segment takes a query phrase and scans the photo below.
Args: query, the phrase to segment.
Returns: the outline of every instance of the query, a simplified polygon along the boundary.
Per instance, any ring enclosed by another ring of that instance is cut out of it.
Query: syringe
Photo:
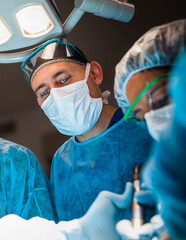
[[[139,204],[134,196],[133,195],[132,206],[132,224],[135,229],[140,227],[144,222],[144,214],[143,207]],[[134,170],[133,178],[134,194],[140,191],[140,170],[142,166],[136,166]]]

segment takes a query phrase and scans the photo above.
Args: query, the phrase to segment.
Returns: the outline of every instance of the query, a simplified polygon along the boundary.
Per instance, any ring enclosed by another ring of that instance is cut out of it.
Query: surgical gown
[[[53,199],[55,204],[59,220],[69,220],[83,216],[97,196],[100,191],[105,190],[111,191],[117,193],[122,193],[124,190],[125,183],[132,180],[134,166],[144,163],[149,154],[151,143],[151,139],[147,132],[140,126],[133,122],[126,123],[122,118],[100,135],[82,143],[77,142],[73,136],[59,148],[55,154],[52,162],[51,179],[51,187]]]
[[[173,239],[186,240],[186,107],[185,103],[186,83],[186,53],[181,58],[176,68],[175,68],[173,76],[177,77],[172,79],[171,85],[173,98],[176,104],[174,117],[172,125],[170,129],[162,138],[159,144],[155,147],[154,156],[145,167],[143,176],[145,180],[158,196],[161,204],[160,213],[168,230],[169,233]]]
[[[39,216],[51,220],[55,220],[55,215],[53,211],[53,207],[51,203],[51,198],[49,192],[49,187],[48,180],[39,162],[35,156],[31,151],[24,147],[15,143],[0,138],[0,218],[8,214],[15,214],[20,216],[25,219],[29,219],[35,216]]]

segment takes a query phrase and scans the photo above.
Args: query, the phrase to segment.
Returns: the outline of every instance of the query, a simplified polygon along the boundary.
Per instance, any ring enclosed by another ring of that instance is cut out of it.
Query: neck
[[[105,104],[103,104],[103,108],[100,116],[97,122],[92,129],[91,129],[87,132],[81,135],[76,136],[79,142],[83,142],[88,140],[99,135],[105,131],[107,129],[110,122],[113,116],[113,115],[117,108],[115,108],[109,105]]]

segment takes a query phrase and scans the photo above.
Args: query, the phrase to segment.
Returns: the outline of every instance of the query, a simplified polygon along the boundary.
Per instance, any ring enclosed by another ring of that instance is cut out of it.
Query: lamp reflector
[[[0,16],[0,45],[5,44],[3,43],[9,42],[7,41],[11,38],[12,34],[8,27],[2,18]]]
[[[49,14],[45,8],[41,5],[31,5],[21,9],[21,10],[16,13],[16,18],[20,28],[23,36],[27,38],[35,38],[40,37],[50,32],[54,27],[54,23],[51,18]]]

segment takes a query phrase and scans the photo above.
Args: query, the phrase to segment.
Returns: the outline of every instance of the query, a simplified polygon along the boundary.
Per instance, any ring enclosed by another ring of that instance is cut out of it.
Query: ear
[[[93,79],[96,85],[100,85],[102,82],[103,78],[103,74],[101,65],[97,62],[95,61],[93,61],[89,64],[91,65],[91,69],[90,70],[91,76]]]
[[[39,98],[37,98],[37,102],[40,107],[41,107],[42,103],[40,103]]]

